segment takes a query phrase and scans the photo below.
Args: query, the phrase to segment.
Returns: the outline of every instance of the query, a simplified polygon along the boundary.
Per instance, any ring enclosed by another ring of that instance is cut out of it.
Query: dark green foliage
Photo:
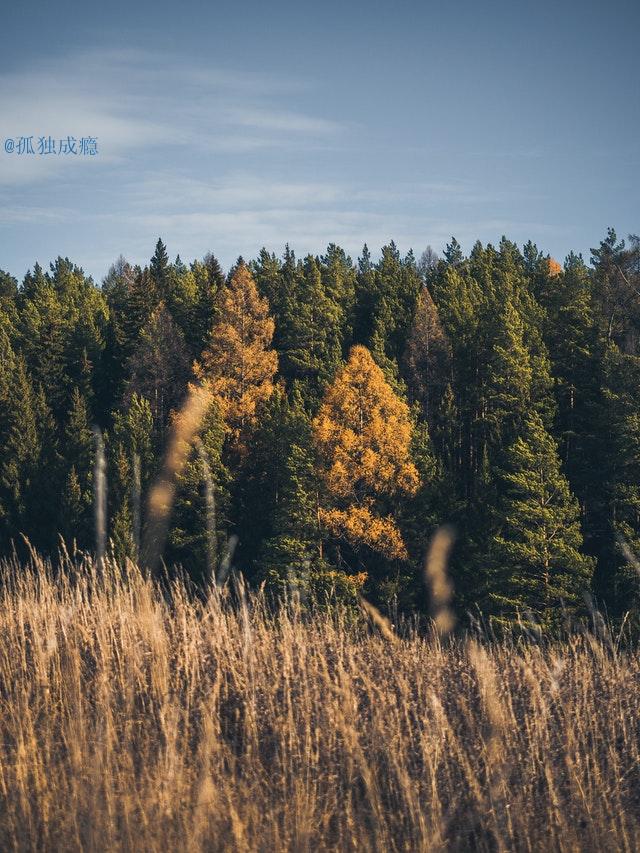
[[[75,540],[80,548],[90,549],[93,541],[93,486],[94,442],[86,400],[77,387],[72,394],[71,405],[65,426],[62,447],[64,471],[63,504],[60,531],[66,541]]]
[[[37,498],[38,479],[43,476],[40,467],[43,460],[42,427],[39,416],[45,417],[45,405],[41,395],[35,391],[22,356],[16,356],[6,347],[6,340],[3,348],[6,359],[2,366],[2,381],[0,387],[0,445],[2,449],[0,460],[0,525],[3,551],[9,550],[11,539],[16,539],[21,532],[30,537],[37,528],[38,520],[36,513],[39,502]],[[34,538],[36,543],[41,542],[43,537],[39,535]]]
[[[582,593],[589,591],[594,562],[581,553],[582,543],[578,505],[561,470],[555,442],[547,432],[539,415],[533,412],[524,421],[521,433],[507,449],[497,475],[501,486],[497,503],[497,531],[493,539],[486,569],[487,588],[492,610],[502,619],[513,619],[519,614],[543,624],[559,618],[563,607],[566,613],[573,613],[582,602]]]
[[[169,260],[166,247],[162,240],[159,238],[156,244],[155,252],[150,263],[150,274],[159,295],[161,299],[167,300],[168,296],[168,284]]]
[[[177,492],[165,559],[171,563],[181,564],[195,582],[200,583],[214,579],[222,558],[228,535],[229,491],[230,475],[223,460],[223,451],[225,436],[224,424],[214,403],[205,417],[197,444],[191,451],[184,470],[178,479]]]
[[[212,329],[217,320],[216,305],[216,296],[225,283],[224,273],[217,259],[211,254],[207,254],[202,262],[196,261],[190,266],[195,282],[196,292],[190,325],[185,335],[194,359],[199,356],[207,343]]]
[[[149,402],[153,417],[154,434],[158,447],[162,444],[166,436],[169,415],[179,404],[185,393],[189,370],[186,344],[182,333],[173,320],[164,303],[160,303],[150,316],[147,322],[140,332],[137,347],[130,359],[128,367],[129,379],[125,396],[128,401],[134,393],[146,398]]]
[[[115,554],[120,557],[125,556],[136,559],[139,553],[142,522],[142,510],[145,504],[148,484],[155,473],[156,464],[153,443],[153,417],[149,400],[133,392],[126,405],[113,413],[113,429],[107,443],[110,475],[109,496],[111,525]]]
[[[278,553],[284,559],[279,569],[286,575],[301,569],[302,563],[316,560],[320,554],[317,515],[317,483],[314,474],[314,461],[311,445],[310,422],[300,390],[295,387],[290,401],[282,388],[276,388],[265,408],[244,473],[243,482],[237,496],[240,540],[240,555],[245,554],[244,563],[262,576],[266,573],[278,570],[274,563],[274,553]]]
[[[356,265],[337,245],[299,260],[288,245],[280,258],[265,249],[248,265],[275,321],[276,391],[256,410],[255,425],[241,453],[232,449],[227,425],[213,406],[179,477],[165,560],[180,564],[202,583],[218,568],[231,536],[239,537],[233,564],[257,582],[309,597],[337,586],[353,601],[367,572],[366,594],[383,606],[422,607],[421,563],[428,538],[440,523],[451,522],[459,534],[451,566],[459,615],[478,608],[503,621],[524,614],[547,626],[579,611],[582,591],[588,589],[616,615],[640,604],[640,419],[640,241],[633,235],[622,241],[611,228],[587,265],[571,253],[563,268],[530,241],[521,250],[504,236],[497,245],[476,243],[467,256],[453,237],[441,258],[428,249],[417,264],[411,251],[403,257],[392,241],[373,257],[365,245]],[[119,257],[98,289],[69,259],[58,257],[46,272],[36,264],[20,284],[0,270],[0,548],[6,553],[25,534],[43,551],[54,553],[59,535],[83,548],[93,548],[94,424],[104,431],[107,456],[109,537],[116,555],[136,558],[149,486],[159,469],[171,426],[215,326],[222,321],[219,295],[237,265],[226,276],[213,254],[193,263],[171,262],[161,239],[148,267],[135,267]],[[379,498],[407,546],[398,559],[321,538],[318,466],[310,427],[322,400],[355,342],[368,348],[395,394],[412,406],[411,458],[420,476],[417,491]]]

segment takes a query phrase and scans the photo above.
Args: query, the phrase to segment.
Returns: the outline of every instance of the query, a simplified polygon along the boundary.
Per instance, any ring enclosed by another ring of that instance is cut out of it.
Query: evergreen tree
[[[532,369],[529,353],[523,341],[523,323],[518,313],[511,303],[507,302],[498,324],[498,335],[493,346],[489,367],[486,392],[488,432],[489,440],[501,444],[512,440],[514,435],[532,404]]]
[[[8,553],[12,541],[21,533],[31,537],[38,524],[34,495],[39,479],[44,473],[40,468],[42,449],[42,437],[39,429],[38,418],[40,404],[27,371],[24,359],[20,356],[14,356],[4,342],[3,350],[7,360],[1,369],[2,383],[0,387],[0,445],[2,449],[0,460],[0,528],[3,553]],[[36,535],[33,539],[36,546],[44,544],[45,537]]]
[[[77,387],[73,392],[69,413],[65,427],[62,448],[66,472],[63,493],[63,506],[60,532],[67,541],[75,540],[81,549],[89,549],[93,542],[93,486],[94,444],[86,401]]]
[[[452,237],[450,243],[445,247],[444,256],[446,262],[449,266],[454,267],[461,265],[464,259],[464,256],[460,245],[456,238]]]
[[[617,234],[613,228],[609,228],[607,236],[598,247],[591,250],[595,282],[594,294],[599,308],[598,317],[603,332],[608,340],[614,342],[627,354],[638,354],[640,342],[640,241],[633,237],[629,248],[624,240],[618,241]]]
[[[182,565],[194,581],[199,584],[215,578],[226,540],[228,529],[229,493],[230,475],[222,459],[225,434],[225,426],[215,402],[204,418],[197,443],[191,450],[186,464],[178,479],[169,535],[168,549],[165,558],[168,562]]]
[[[332,376],[341,360],[344,317],[343,309],[328,293],[322,278],[321,268],[314,256],[308,256],[301,267],[297,286],[284,303],[279,340],[281,357],[280,372],[289,382],[302,381],[311,395],[317,395],[318,389]]]
[[[160,299],[168,301],[169,297],[168,289],[169,258],[166,247],[162,240],[159,237],[156,245],[154,254],[149,265],[150,274]]]
[[[292,570],[300,554],[304,552],[308,560],[319,554],[317,511],[317,491],[312,455],[310,420],[304,406],[303,396],[295,385],[289,399],[282,386],[277,386],[265,406],[251,443],[251,451],[242,470],[236,500],[237,529],[239,536],[239,557],[246,568],[252,571],[271,572],[271,578],[284,577]],[[277,552],[284,558],[289,547],[292,552],[280,569],[273,565],[267,555]]]
[[[492,542],[491,562],[487,569],[487,587],[492,608],[501,619],[514,619],[517,613],[532,614],[539,623],[546,624],[558,619],[563,606],[569,612],[579,609],[582,592],[589,589],[594,562],[581,553],[582,537],[579,520],[579,507],[560,468],[556,444],[546,430],[539,415],[533,412],[525,420],[523,431],[506,451],[500,475],[501,486],[498,521],[499,528]]]
[[[190,330],[187,339],[194,357],[199,357],[210,337],[214,324],[218,318],[217,313],[216,297],[225,283],[225,279],[221,266],[215,257],[209,253],[202,262],[196,261],[190,266],[195,280],[197,293]]]
[[[413,322],[407,339],[402,361],[403,375],[407,383],[409,399],[419,403],[426,419],[431,423],[435,419],[444,391],[451,379],[451,346],[441,324],[435,304],[428,290],[424,288],[419,297]]]
[[[124,401],[129,402],[133,393],[140,395],[148,400],[152,410],[155,437],[159,447],[164,443],[169,416],[172,410],[178,407],[185,393],[189,374],[186,345],[181,331],[175,324],[162,302],[153,312],[140,334],[138,346],[130,360],[129,367],[130,378]]]
[[[138,559],[142,524],[142,508],[145,504],[147,487],[155,472],[156,467],[153,446],[153,414],[148,400],[133,392],[126,407],[113,413],[113,426],[107,445],[109,468],[111,475],[108,496],[112,535],[116,557]]]

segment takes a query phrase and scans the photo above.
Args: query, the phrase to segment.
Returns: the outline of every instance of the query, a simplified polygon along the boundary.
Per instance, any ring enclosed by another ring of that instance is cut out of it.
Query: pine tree
[[[624,354],[616,344],[608,343],[602,361],[602,400],[596,411],[594,453],[587,464],[595,465],[589,496],[589,519],[593,550],[599,560],[594,582],[595,592],[613,613],[625,612],[639,595],[635,565],[629,554],[639,555],[640,531],[637,508],[638,477],[640,473],[638,438],[638,412],[640,408],[640,357]]]
[[[0,315],[12,330],[16,328],[18,317],[18,293],[17,280],[12,276],[4,271],[0,270]]]
[[[281,262],[274,253],[269,253],[266,249],[262,248],[256,261],[251,263],[250,268],[255,279],[260,295],[266,298],[276,321],[276,332],[274,338],[274,344],[279,350],[278,341],[278,328],[284,300],[284,279]]]
[[[38,469],[41,461],[42,439],[38,422],[38,412],[40,404],[27,371],[24,359],[8,350],[5,343],[5,355],[10,359],[8,371],[6,363],[2,372],[2,383],[0,387],[0,445],[2,449],[0,460],[0,524],[2,551],[8,553],[12,539],[16,539],[21,532],[30,537],[39,522],[34,512],[34,494],[43,471]],[[42,543],[44,537],[35,536],[33,541],[36,546]]]
[[[406,381],[410,400],[419,403],[426,419],[431,423],[435,419],[444,391],[451,379],[451,346],[441,324],[435,304],[428,290],[424,288],[419,297],[412,326],[408,336],[402,360],[403,374]]]
[[[342,351],[346,354],[353,341],[353,325],[355,317],[356,289],[356,270],[350,257],[338,246],[332,243],[328,246],[325,254],[320,260],[322,279],[326,295],[333,305],[337,306],[338,312],[335,323],[335,330],[341,346]]]
[[[501,445],[512,440],[515,434],[532,404],[532,383],[533,377],[530,356],[523,339],[524,327],[519,314],[511,303],[507,302],[498,323],[498,334],[493,346],[489,367],[486,392],[487,408],[486,420],[489,426],[489,439]]]
[[[45,389],[48,404],[52,410],[58,422],[62,422],[67,409],[65,366],[65,345],[68,326],[63,306],[50,280],[40,273],[25,285],[21,297],[19,331],[20,349],[26,361],[29,372],[35,381]]]
[[[264,569],[263,545],[285,538],[308,544],[308,518],[310,493],[315,499],[316,491],[312,473],[308,495],[301,486],[300,473],[292,458],[301,453],[311,458],[311,473],[313,469],[310,435],[310,422],[300,390],[295,385],[289,398],[282,385],[278,385],[264,407],[262,415],[252,438],[251,449],[241,472],[236,497],[237,530],[240,538],[239,556],[247,569]],[[317,544],[317,503],[313,500],[312,514]],[[283,564],[282,569],[286,574],[287,569]]]
[[[298,286],[284,301],[279,339],[280,343],[280,373],[290,382],[304,382],[308,392],[317,395],[318,389],[332,376],[341,360],[342,354],[343,321],[344,313],[342,308],[328,293],[322,279],[321,267],[313,256],[308,256],[299,270]]]
[[[64,463],[66,470],[63,498],[63,515],[61,532],[68,541],[76,540],[80,548],[90,549],[93,539],[92,509],[93,505],[93,470],[94,458],[93,439],[86,400],[77,388],[73,391],[71,404],[64,432],[63,446]]]
[[[153,312],[140,334],[138,346],[130,360],[129,366],[130,378],[125,396],[125,402],[129,401],[134,393],[146,398],[149,402],[153,416],[154,432],[158,446],[163,444],[171,411],[178,407],[186,391],[189,372],[186,345],[181,331],[175,324],[162,302]]]
[[[196,445],[191,450],[185,466],[178,479],[165,559],[170,563],[182,565],[196,583],[201,584],[215,578],[228,531],[229,494],[230,476],[222,458],[225,435],[224,423],[214,402],[204,418]]]
[[[538,622],[546,624],[558,617],[563,606],[569,612],[579,609],[582,591],[589,589],[593,568],[593,561],[581,553],[582,543],[578,505],[561,470],[556,444],[546,430],[539,415],[533,412],[525,419],[522,433],[506,451],[499,475],[501,484],[498,521],[499,529],[493,539],[487,578],[489,598],[495,613],[502,619],[514,619],[517,613],[532,614]]]
[[[199,357],[210,337],[212,329],[217,319],[216,297],[225,283],[225,278],[221,266],[215,257],[209,252],[201,263],[197,261],[190,266],[195,280],[197,293],[190,330],[187,339],[194,357]]]
[[[555,394],[558,405],[556,424],[563,464],[572,486],[587,514],[591,513],[594,466],[588,463],[597,456],[595,436],[597,429],[598,405],[601,395],[603,341],[596,328],[592,299],[592,285],[588,271],[580,257],[570,253],[566,261],[564,273],[554,276],[554,287],[546,293],[544,306],[547,313],[544,332],[550,354],[555,382]]]
[[[181,330],[186,341],[192,335],[195,316],[199,298],[198,287],[194,273],[184,265],[178,256],[175,263],[169,266],[165,274],[166,306],[174,321]]]
[[[450,243],[445,247],[444,256],[446,262],[449,266],[454,267],[461,265],[464,259],[464,256],[460,245],[456,238],[452,237]]]
[[[265,581],[272,592],[290,597],[295,592],[307,604],[322,604],[328,597],[354,604],[366,574],[348,575],[330,564],[323,557],[319,511],[319,496],[310,418],[305,410],[302,396],[294,386],[290,401],[280,388],[272,396],[256,438],[257,459],[256,474],[248,483],[247,493],[253,495],[253,504],[244,509],[268,511],[267,524],[254,546],[260,546],[256,564],[258,581]],[[247,514],[251,519],[257,515],[255,511]]]
[[[0,270],[0,303],[4,308],[7,303],[15,300],[18,294],[17,280],[7,272]]]
[[[388,246],[383,247],[380,260],[376,266],[374,302],[373,300],[369,345],[376,360],[385,371],[386,378],[395,383],[398,372],[398,364],[403,352],[407,335],[413,320],[419,296],[422,290],[422,283],[412,253],[402,260],[395,244],[391,242]]]
[[[617,453],[616,477],[613,487],[612,502],[613,529],[615,537],[615,552],[611,555],[607,580],[609,588],[607,598],[617,611],[640,610],[640,575],[637,568],[640,558],[640,415],[636,409],[626,414],[616,431],[614,448]]]
[[[159,237],[156,245],[154,254],[150,262],[149,268],[151,277],[161,300],[168,301],[168,287],[169,259],[166,247],[162,240]]]
[[[153,416],[148,400],[133,392],[126,407],[113,413],[113,427],[107,443],[109,469],[111,473],[108,497],[112,536],[115,555],[120,558],[138,559],[142,521],[142,508],[145,504],[147,486],[155,472],[155,461],[153,447]]]

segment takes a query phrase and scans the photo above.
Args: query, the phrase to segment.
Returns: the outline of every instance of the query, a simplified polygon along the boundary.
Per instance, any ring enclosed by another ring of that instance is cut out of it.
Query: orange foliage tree
[[[557,261],[552,258],[548,258],[547,264],[548,266],[548,274],[552,277],[558,275],[563,272],[563,268]]]
[[[388,559],[406,559],[407,551],[400,531],[393,517],[384,511],[385,504],[394,496],[415,494],[419,485],[418,472],[410,457],[412,426],[408,405],[396,396],[367,349],[359,345],[353,347],[346,365],[339,371],[325,395],[319,411],[313,422],[314,441],[319,461],[319,473],[325,489],[326,501],[319,511],[320,522],[336,538],[345,541],[356,550],[364,544]]]
[[[253,276],[245,264],[239,263],[228,286],[222,288],[217,303],[219,320],[212,329],[209,342],[194,369],[197,377],[204,380],[212,394],[234,443],[241,443],[243,437],[255,424],[257,407],[271,396],[274,386],[273,381],[278,362],[276,350],[270,348],[274,332],[274,321],[270,315],[268,301],[259,295]]]

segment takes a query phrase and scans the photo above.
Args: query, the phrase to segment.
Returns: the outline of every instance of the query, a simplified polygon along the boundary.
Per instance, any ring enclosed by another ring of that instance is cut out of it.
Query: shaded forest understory
[[[56,554],[62,538],[68,549],[95,549],[95,471],[106,470],[108,548],[115,558],[139,560],[149,496],[186,395],[202,389],[209,400],[176,478],[164,562],[183,566],[197,584],[233,564],[249,581],[279,592],[293,587],[310,599],[331,590],[347,601],[362,592],[378,605],[406,610],[425,607],[420,570],[427,541],[438,526],[449,522],[458,534],[450,568],[458,613],[479,612],[503,623],[523,614],[529,622],[551,627],[581,614],[587,592],[614,617],[639,607],[636,554],[640,554],[640,241],[632,235],[625,243],[611,230],[586,263],[571,253],[562,267],[528,242],[522,250],[505,238],[497,246],[476,244],[467,258],[453,239],[440,259],[429,249],[417,260],[389,243],[374,262],[366,246],[356,264],[334,244],[322,256],[297,259],[288,247],[281,259],[264,250],[250,263],[240,258],[226,276],[213,255],[187,265],[178,257],[172,264],[162,241],[144,269],[118,259],[99,288],[67,259],[58,258],[46,273],[38,265],[20,282],[0,272],[0,552],[24,554],[24,536],[42,554]]]

